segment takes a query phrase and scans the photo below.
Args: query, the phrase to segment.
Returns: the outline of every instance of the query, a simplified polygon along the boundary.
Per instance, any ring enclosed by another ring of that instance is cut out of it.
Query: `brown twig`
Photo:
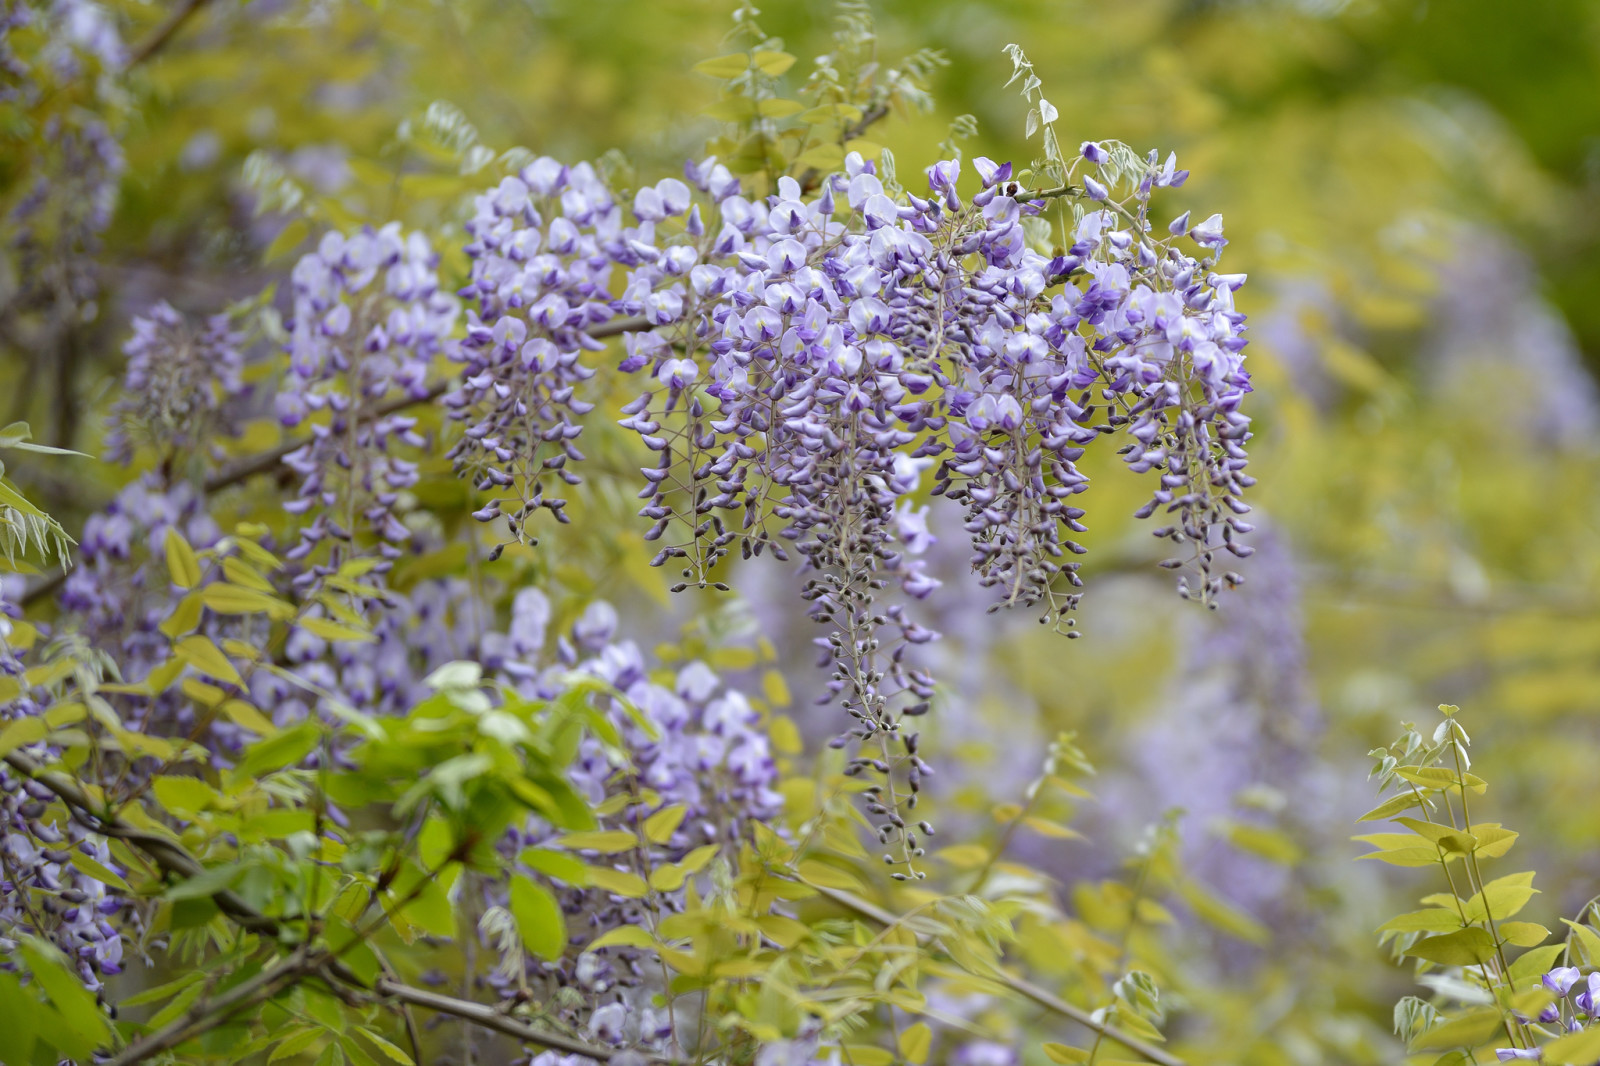
[[[887,104],[881,103],[871,107],[854,123],[841,130],[840,139],[841,147],[850,141],[858,138],[871,126],[889,115],[889,108]],[[811,191],[817,187],[823,175],[820,169],[810,166],[798,179],[803,191]]]
[[[207,0],[180,0],[179,5],[151,35],[131,49],[125,68],[130,69],[149,59],[169,42],[183,25],[202,7],[206,4]]]

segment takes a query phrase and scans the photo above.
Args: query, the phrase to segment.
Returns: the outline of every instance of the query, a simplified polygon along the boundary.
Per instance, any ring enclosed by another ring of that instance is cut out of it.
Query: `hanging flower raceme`
[[[397,222],[376,231],[364,230],[349,237],[331,233],[296,265],[292,277],[294,300],[289,369],[275,402],[284,426],[310,425],[311,439],[283,459],[301,478],[298,499],[284,506],[292,513],[313,515],[286,556],[303,560],[326,538],[349,542],[359,519],[380,538],[379,553],[392,560],[411,534],[392,511],[399,494],[418,480],[417,462],[400,453],[423,444],[415,417],[402,412],[409,404],[428,397],[430,361],[445,350],[459,312],[457,299],[438,290],[437,259],[421,233],[402,234]]]
[[[249,391],[243,380],[244,357],[240,347],[243,339],[226,313],[213,316],[200,323],[192,323],[163,300],[132,322],[133,335],[123,348],[128,360],[124,383],[125,395],[112,409],[112,429],[107,438],[107,460],[124,463],[132,461],[134,449],[143,443],[153,447],[164,461],[174,452],[213,446],[215,435],[228,432],[233,419],[220,416],[230,401],[244,397]]]

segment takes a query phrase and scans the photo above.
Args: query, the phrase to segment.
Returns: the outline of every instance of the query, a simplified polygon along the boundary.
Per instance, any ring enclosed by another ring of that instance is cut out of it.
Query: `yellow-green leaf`
[[[1550,930],[1540,924],[1531,922],[1506,922],[1498,924],[1498,932],[1506,942],[1519,947],[1533,947],[1543,942],[1550,934]]]
[[[934,854],[941,860],[959,869],[977,868],[990,860],[990,852],[983,846],[971,843],[966,843],[940,849]]]
[[[199,583],[201,576],[199,561],[193,549],[175,528],[169,527],[165,539],[164,548],[167,565],[172,583],[183,589],[190,589]]]
[[[649,890],[644,880],[634,874],[605,867],[591,866],[588,870],[589,883],[608,892],[628,898],[643,898]]]
[[[301,619],[297,624],[302,628],[325,640],[334,641],[375,642],[378,638],[369,631],[351,626],[339,624],[323,618],[312,617]]]
[[[765,50],[754,53],[752,65],[767,75],[773,77],[781,76],[785,72],[796,62],[796,56],[782,51]]]
[[[899,1033],[898,1045],[901,1056],[911,1063],[919,1065],[925,1061],[931,1048],[932,1036],[929,1026],[922,1022],[918,1022]]]
[[[1081,834],[1070,828],[1050,820],[1034,816],[1030,816],[1023,819],[1023,823],[1034,831],[1044,836],[1054,839],[1081,839]]]
[[[799,864],[797,872],[803,881],[820,887],[840,889],[848,891],[860,891],[862,886],[856,877],[839,868],[817,860],[808,860]]]
[[[16,719],[0,731],[0,758],[20,747],[40,741],[46,736],[48,729],[46,723],[41,719],[34,717]]]
[[[1458,966],[1475,965],[1486,961],[1494,956],[1496,946],[1494,940],[1486,930],[1478,927],[1471,927],[1444,934],[1425,937],[1406,951],[1406,955],[1445,965]]]
[[[1473,1048],[1482,1043],[1497,1031],[1502,1029],[1502,1017],[1498,1009],[1483,1008],[1469,1011],[1458,1017],[1446,1019],[1417,1037],[1411,1045],[1414,1050],[1460,1047]]]
[[[1588,925],[1563,918],[1562,920],[1576,935],[1591,965],[1600,965],[1600,934]],[[4,748],[4,738],[0,735],[0,749]]]
[[[202,615],[203,606],[200,593],[192,592],[180,599],[169,616],[158,628],[162,633],[170,638],[175,638],[184,633],[192,632],[198,625]]]
[[[519,934],[528,950],[546,960],[556,960],[564,954],[568,939],[566,924],[562,910],[552,894],[541,885],[525,877],[518,877],[511,881],[509,893],[509,908],[516,921]]]
[[[761,100],[757,105],[757,112],[761,117],[770,118],[780,118],[792,116],[804,110],[804,105],[797,101],[789,99],[775,98]]]
[[[1048,1058],[1053,1062],[1067,1066],[1089,1062],[1089,1054],[1087,1050],[1058,1043],[1044,1043],[1043,1049]]]
[[[1527,871],[1501,877],[1485,885],[1483,891],[1473,896],[1464,907],[1469,921],[1499,920],[1514,917],[1539,890],[1530,887],[1535,872]]]
[[[750,66],[750,56],[745,53],[734,53],[707,59],[695,64],[691,69],[698,73],[721,79],[729,79],[744,73]]]
[[[192,635],[179,641],[175,649],[177,656],[203,674],[237,685],[242,684],[242,679],[236,668],[208,637],[201,635]]]
[[[638,926],[622,925],[609,930],[589,943],[583,950],[590,951],[606,947],[621,946],[652,950],[657,946],[653,937],[644,929]]]
[[[276,618],[293,617],[294,609],[288,603],[258,590],[245,588],[237,585],[216,583],[204,587],[201,591],[201,598],[204,605],[217,613],[227,615],[264,614]]]
[[[645,835],[652,843],[667,844],[687,813],[687,806],[679,804],[664,808],[647,817],[642,825]]]
[[[221,707],[221,713],[237,725],[263,738],[271,736],[277,732],[277,727],[263,714],[256,708],[242,699],[231,699],[224,702]]]
[[[1600,1055],[1600,1026],[1561,1037],[1543,1046],[1544,1062],[1551,1066],[1590,1066]]]
[[[563,846],[577,850],[587,850],[605,854],[617,853],[633,849],[639,845],[639,840],[634,833],[623,830],[606,830],[568,833],[558,840]]]

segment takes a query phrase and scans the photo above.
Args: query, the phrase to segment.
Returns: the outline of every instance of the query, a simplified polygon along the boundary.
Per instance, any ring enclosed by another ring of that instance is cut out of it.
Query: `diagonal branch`
[[[1001,972],[990,978],[1019,995],[1052,1012],[1065,1017],[1108,1039],[1121,1044],[1158,1066],[1187,1066],[1182,1059],[1116,1027],[1096,1020],[1090,1013],[1065,1001],[1058,996],[1028,981]],[[826,898],[858,915],[881,925],[894,925],[900,921],[894,914],[848,892],[812,884],[808,886]],[[919,934],[918,940],[928,939]]]
[[[180,0],[179,5],[155,31],[131,50],[124,69],[129,69],[142,63],[149,59],[169,42],[188,19],[204,6],[207,0]]]
[[[202,1018],[192,1012],[131,1044],[109,1062],[107,1066],[128,1066],[177,1043],[309,975],[313,969],[348,986],[373,992],[402,1004],[451,1015],[536,1046],[606,1062],[628,1062],[629,1066],[687,1066],[679,1060],[599,1046],[540,1029],[491,1006],[414,988],[386,976],[373,983],[366,982],[336,958],[299,953],[204,1005]],[[94,831],[125,840],[145,853],[162,870],[187,879],[202,873],[206,867],[179,843],[132,826],[120,818],[102,813],[102,808],[67,775],[44,768],[27,755],[14,750],[3,755],[4,764],[49,789],[78,815],[92,820]],[[220,910],[241,927],[267,937],[275,937],[281,925],[276,919],[258,912],[229,890],[211,895]]]

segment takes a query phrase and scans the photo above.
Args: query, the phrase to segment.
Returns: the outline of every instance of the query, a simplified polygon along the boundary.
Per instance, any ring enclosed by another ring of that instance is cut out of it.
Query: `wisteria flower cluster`
[[[112,428],[106,440],[106,459],[124,464],[131,462],[137,445],[146,444],[168,457],[179,451],[196,450],[203,443],[214,450],[218,445],[215,438],[231,432],[230,402],[245,398],[243,337],[227,314],[214,315],[196,327],[164,300],[132,321],[132,335],[123,349],[128,361],[124,383],[126,394],[112,409]]]
[[[456,299],[439,290],[435,256],[422,233],[403,234],[396,223],[375,232],[325,236],[315,252],[301,259],[293,271],[294,305],[288,374],[275,402],[279,418],[286,427],[299,426],[313,412],[328,410],[329,419],[310,421],[311,440],[285,457],[284,462],[301,477],[299,499],[287,505],[293,513],[312,514],[289,558],[304,558],[326,538],[349,542],[358,518],[385,542],[378,551],[392,559],[410,534],[392,511],[400,492],[417,483],[416,463],[395,453],[400,445],[420,447],[415,417],[392,410],[384,403],[397,393],[411,403],[428,397],[430,360],[447,346],[459,311]]]
[[[566,1005],[565,1019],[603,1045],[667,1054],[684,1021],[650,1003],[662,991],[659,971],[647,967],[648,954],[623,943],[589,948],[608,934],[631,927],[652,928],[684,906],[683,875],[664,881],[661,872],[671,867],[693,874],[719,855],[729,859],[748,836],[750,822],[769,822],[781,812],[776,767],[760,718],[746,696],[697,660],[679,669],[667,685],[652,679],[651,663],[634,642],[616,638],[617,614],[606,602],[593,602],[554,646],[554,660],[537,667],[551,608],[540,591],[528,588],[516,596],[509,633],[489,642],[514,654],[485,657],[522,691],[542,699],[557,699],[574,684],[595,678],[617,695],[606,699],[607,711],[623,739],[628,763],[619,766],[595,737],[584,739],[571,770],[572,782],[597,810],[618,809],[603,819],[599,837],[568,842],[537,818],[509,834],[505,846],[513,876],[542,878],[540,854],[571,851],[586,862],[613,871],[610,885],[569,888],[551,880],[567,919],[573,945],[565,958],[552,962],[527,959],[505,914],[507,882],[486,885],[490,907],[479,927],[489,946],[502,955],[493,980],[505,992],[524,986],[544,1001]],[[516,858],[526,848],[535,848],[527,862]],[[650,836],[644,827],[658,825],[664,829]],[[621,833],[621,846],[608,838]]]
[[[1078,193],[1086,204],[1067,253],[1050,258],[1029,247],[1023,220],[1040,215],[1046,201],[1011,181],[1011,166],[976,161],[983,188],[967,203],[957,193],[960,165],[948,161],[928,169],[929,197],[892,198],[873,164],[854,155],[813,194],[786,177],[775,195],[752,202],[726,168],[712,158],[635,194],[632,226],[590,168],[540,159],[478,199],[472,241],[467,387],[450,401],[477,418],[456,453],[481,457],[480,487],[518,486],[511,531],[520,537],[532,509],[565,505],[543,491],[546,477],[573,483],[582,350],[597,347],[596,332],[627,331],[622,371],[649,374],[653,387],[623,408],[624,422],[658,458],[643,474],[647,540],[664,542],[653,563],[683,566],[681,583],[724,587],[710,572],[733,549],[785,559],[792,544],[814,576],[807,592],[833,672],[828,691],[853,717],[852,739],[884,746],[856,764],[895,776],[912,795],[927,770],[899,719],[926,710],[933,679],[906,663],[905,648],[934,637],[884,598],[891,584],[919,599],[936,587],[917,557],[932,535],[911,501],[921,468],[937,464],[934,491],[963,503],[974,572],[1007,603],[1040,608],[1051,623],[1078,604],[1076,541],[1084,511],[1065,502],[1088,486],[1074,464],[1095,436],[1125,429],[1129,467],[1161,477],[1143,517],[1163,508],[1178,520],[1156,534],[1193,547],[1206,601],[1237,574],[1212,572],[1219,547],[1244,556],[1245,504],[1243,321],[1232,295],[1246,279],[1213,270],[1225,241],[1218,216],[1191,227],[1183,213],[1159,235],[1148,217],[1152,193],[1187,176],[1152,155],[1121,204],[1092,176]],[[893,861],[909,868],[917,845],[890,780],[880,833],[901,842]],[[487,522],[506,514],[498,498],[477,515]],[[1099,166],[1110,156],[1090,143],[1083,158]],[[621,267],[620,298],[605,287]],[[1199,257],[1179,250],[1179,237],[1193,241]]]

